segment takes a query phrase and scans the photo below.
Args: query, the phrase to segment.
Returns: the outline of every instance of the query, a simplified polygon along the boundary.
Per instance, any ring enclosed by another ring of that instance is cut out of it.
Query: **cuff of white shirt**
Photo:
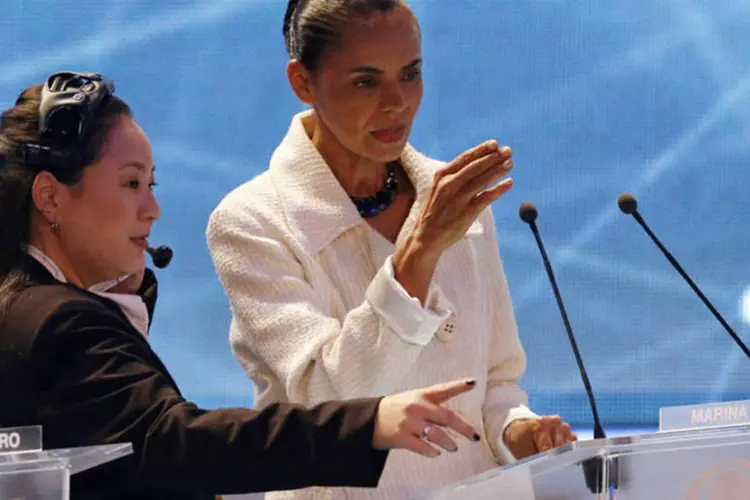
[[[537,419],[540,417],[524,405],[520,405],[510,410],[497,440],[497,449],[499,462],[504,465],[511,464],[517,461],[516,457],[512,453],[504,441],[504,437],[505,431],[510,424],[517,420],[528,419]]]
[[[395,278],[391,257],[389,256],[370,284],[366,292],[366,299],[373,309],[391,328],[404,342],[423,346],[427,345],[444,321],[451,315],[450,311],[439,309],[434,311],[424,307],[418,299],[410,296],[403,287]],[[428,304],[437,301],[427,300]]]

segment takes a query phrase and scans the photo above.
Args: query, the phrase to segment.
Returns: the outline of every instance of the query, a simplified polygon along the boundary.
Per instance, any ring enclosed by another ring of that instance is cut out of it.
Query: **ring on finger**
[[[429,433],[433,426],[432,424],[428,423],[426,423],[419,437],[423,440],[427,440],[429,436]]]

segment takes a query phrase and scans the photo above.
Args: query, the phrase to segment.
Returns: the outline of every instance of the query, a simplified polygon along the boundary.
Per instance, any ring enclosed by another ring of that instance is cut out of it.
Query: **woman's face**
[[[145,264],[145,253],[152,224],[160,215],[160,208],[152,191],[154,180],[154,164],[150,144],[145,134],[132,117],[121,116],[108,134],[100,158],[85,169],[80,184],[62,189],[57,215],[60,226],[59,236],[62,248],[73,265],[82,275],[97,281],[112,279],[141,270]]]
[[[310,76],[311,103],[323,129],[321,136],[321,149],[344,152],[369,161],[386,162],[398,159],[408,139],[415,115],[420,105],[423,92],[421,73],[421,37],[416,19],[408,8],[398,7],[389,12],[376,13],[365,19],[353,21],[342,31],[339,41],[326,47],[317,71]]]

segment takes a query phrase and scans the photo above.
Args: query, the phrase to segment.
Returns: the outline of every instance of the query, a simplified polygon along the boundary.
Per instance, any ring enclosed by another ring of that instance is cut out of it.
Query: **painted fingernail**
[[[476,380],[474,379],[470,379],[466,381],[466,385],[471,386],[477,385],[476,384]]]
[[[473,436],[472,440],[476,442],[480,441],[481,438],[479,434],[475,433]]]
[[[456,453],[458,450],[458,446],[454,446],[456,447],[450,450],[451,453]]]

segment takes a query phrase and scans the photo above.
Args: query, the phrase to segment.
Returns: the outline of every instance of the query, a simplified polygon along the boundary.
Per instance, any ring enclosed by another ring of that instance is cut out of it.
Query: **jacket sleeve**
[[[149,485],[209,493],[237,493],[294,489],[309,486],[377,486],[388,453],[371,448],[378,399],[322,404],[308,410],[289,404],[277,404],[260,411],[239,408],[207,411],[183,399],[168,373],[143,339],[130,330],[120,318],[101,307],[72,303],[62,307],[46,321],[35,342],[32,358],[36,373],[45,443],[45,447],[63,447],[126,442],[133,443],[134,455],[101,467],[112,481],[138,481]]]
[[[336,290],[315,288],[311,282],[309,270],[305,269],[286,241],[281,229],[258,219],[245,206],[221,206],[212,214],[207,230],[208,243],[217,272],[231,303],[233,315],[231,342],[235,355],[252,377],[256,366],[262,366],[266,377],[270,371],[282,384],[286,397],[293,402],[308,405],[331,399],[370,397],[392,393],[401,385],[421,352],[450,313],[441,298],[443,294],[433,285],[425,308],[417,299],[411,298],[395,279],[390,257],[376,273],[366,290],[364,300],[341,315],[330,312],[330,294],[336,294]]]

